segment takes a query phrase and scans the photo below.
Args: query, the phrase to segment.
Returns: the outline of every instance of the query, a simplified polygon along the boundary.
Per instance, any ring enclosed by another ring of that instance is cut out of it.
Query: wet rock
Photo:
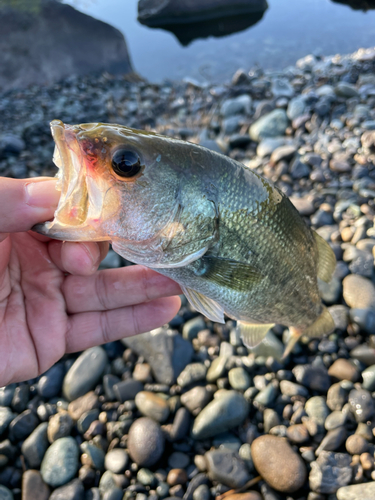
[[[220,397],[210,402],[199,414],[195,419],[192,431],[192,437],[195,439],[205,439],[226,431],[241,424],[245,419],[249,411],[248,404],[244,397],[239,393],[235,391],[227,391]]]
[[[205,456],[207,463],[209,477],[213,480],[229,486],[231,488],[240,488],[250,479],[250,475],[244,462],[233,452],[221,450],[214,450],[206,453]]]
[[[375,410],[374,403],[371,395],[368,391],[360,389],[361,390],[353,389],[349,394],[349,400],[350,408],[355,417],[357,422],[365,422],[373,416]]]
[[[21,451],[28,465],[32,469],[38,469],[41,464],[46,451],[49,445],[47,434],[48,423],[44,422],[39,425],[25,440],[22,445]]]
[[[263,116],[251,125],[249,132],[251,139],[258,142],[262,139],[283,136],[285,132],[288,125],[288,119],[285,111],[281,109],[276,109],[270,113]]]
[[[79,466],[78,457],[79,459],[79,450],[76,441],[71,437],[64,437],[56,441],[47,449],[41,465],[41,474],[45,483],[55,488],[67,484],[75,475]]]
[[[17,414],[13,413],[10,408],[4,407],[0,407],[0,435],[4,433],[8,428],[9,424],[11,423],[14,418],[16,418]]]
[[[75,479],[69,483],[54,490],[51,495],[49,500],[84,500],[84,494],[85,492],[84,487],[80,479]]]
[[[311,463],[311,470],[309,476],[309,484],[311,489],[315,492],[326,494],[335,493],[340,487],[345,486],[351,481],[352,475],[352,470],[350,466],[351,460],[350,455],[343,453],[336,453],[328,451],[322,451],[316,461]]]
[[[275,436],[266,435],[258,437],[254,440],[251,446],[251,452],[255,467],[259,473],[271,487],[278,491],[290,493],[298,490],[304,483],[307,475],[306,468],[303,461],[299,455],[292,449],[287,440]]]
[[[124,450],[119,448],[115,448],[107,453],[105,457],[105,469],[110,471],[116,474],[120,474],[124,472],[127,467],[129,462],[129,458],[128,453]]]
[[[23,473],[22,480],[22,500],[48,500],[50,497],[50,491],[48,486],[44,482],[39,471],[33,470],[27,470]]]
[[[157,395],[151,392],[147,391],[140,391],[135,397],[135,403],[138,409],[144,416],[152,418],[157,421],[161,423],[165,421],[168,417],[170,412],[168,402],[164,399]]]
[[[131,458],[140,466],[149,467],[155,464],[159,460],[163,453],[165,444],[163,435],[159,424],[153,420],[147,417],[142,417],[135,421],[130,428],[128,436],[128,447]]]
[[[355,484],[347,486],[344,486],[337,490],[336,495],[338,500],[372,500],[375,496],[375,481],[365,483],[361,484]]]
[[[335,361],[330,367],[328,371],[329,375],[339,380],[349,380],[355,383],[359,378],[359,373],[356,367],[349,361],[345,359],[341,358]]]
[[[48,399],[59,395],[62,387],[65,371],[63,363],[57,363],[48,370],[40,378],[37,385],[38,389],[38,393],[44,398]]]
[[[107,355],[104,349],[100,346],[96,346],[83,352],[77,359],[65,376],[63,384],[63,392],[68,401],[72,401],[86,394],[93,389],[94,389],[103,374],[108,361]]]

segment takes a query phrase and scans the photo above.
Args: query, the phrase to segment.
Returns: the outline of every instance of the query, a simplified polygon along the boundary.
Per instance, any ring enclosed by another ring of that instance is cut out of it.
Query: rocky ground
[[[156,500],[168,497],[187,500],[208,500],[215,497],[228,500],[362,500],[375,498],[375,287],[374,282],[375,212],[375,49],[320,60],[310,55],[281,73],[265,73],[259,68],[236,72],[230,84],[204,88],[191,81],[154,85],[143,82],[134,83],[108,75],[66,80],[49,88],[35,87],[0,95],[0,175],[19,177],[55,174],[51,160],[53,145],[47,122],[56,117],[68,123],[96,121],[115,122],[193,141],[231,156],[272,180],[287,194],[306,219],[332,246],[339,262],[332,283],[321,287],[322,295],[335,320],[337,330],[326,339],[302,339],[285,362],[280,359],[290,332],[278,324],[263,343],[251,353],[242,345],[231,320],[224,325],[213,324],[191,309],[186,302],[171,323],[157,331],[67,356],[38,379],[0,389],[0,499],[47,500]],[[102,265],[111,268],[125,263],[112,251]]]

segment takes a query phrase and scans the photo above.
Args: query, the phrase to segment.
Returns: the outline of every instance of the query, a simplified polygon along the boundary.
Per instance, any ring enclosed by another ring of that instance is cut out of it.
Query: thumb
[[[13,179],[0,177],[0,233],[21,232],[30,230],[35,224],[52,219],[60,197],[60,193],[55,189],[56,181],[55,179],[44,177],[29,179]]]

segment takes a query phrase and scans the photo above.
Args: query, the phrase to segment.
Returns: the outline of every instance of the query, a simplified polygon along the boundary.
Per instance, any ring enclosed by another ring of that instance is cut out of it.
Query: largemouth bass
[[[224,315],[236,319],[244,344],[251,348],[261,341],[275,323],[290,327],[292,338],[287,348],[288,353],[299,335],[320,336],[335,329],[332,317],[320,300],[317,279],[330,282],[336,263],[332,249],[320,236],[309,228],[286,196],[267,180],[238,162],[200,146],[123,126],[98,123],[67,125],[56,119],[50,124],[56,145],[53,160],[58,168],[58,186],[61,196],[53,221],[37,225],[34,230],[57,239],[71,241],[111,241],[114,250],[123,257],[135,263],[144,265],[178,282],[192,306],[212,321],[224,323]]]

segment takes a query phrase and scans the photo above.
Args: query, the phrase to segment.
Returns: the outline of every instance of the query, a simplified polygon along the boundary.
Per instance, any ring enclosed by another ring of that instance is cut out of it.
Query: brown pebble
[[[50,495],[50,491],[48,486],[44,482],[39,471],[33,470],[28,470],[23,473],[22,480],[22,500],[48,500]]]
[[[149,417],[141,417],[132,424],[129,430],[127,443],[129,454],[135,463],[139,466],[149,467],[155,464],[160,458],[164,451],[165,442],[160,425]]]
[[[99,407],[100,405],[98,396],[93,392],[95,391],[91,391],[86,394],[69,403],[68,411],[73,420],[78,420],[84,413],[88,411]]]
[[[269,435],[264,435],[255,439],[251,446],[251,453],[255,467],[259,473],[270,486],[278,491],[285,492],[292,492],[296,491],[302,487],[306,479],[306,467],[302,459],[292,448],[286,439]]]
[[[331,365],[328,371],[329,375],[339,380],[348,380],[352,382],[356,382],[359,377],[359,373],[356,367],[349,361],[347,359],[339,358]]]
[[[89,440],[91,439],[95,436],[104,434],[106,430],[106,425],[98,420],[96,420],[91,423],[88,429],[84,435],[85,440]]]
[[[297,444],[301,444],[306,443],[309,439],[310,437],[307,428],[302,424],[294,424],[296,425],[291,425],[287,430],[286,434],[288,439],[293,443]]]
[[[169,496],[172,497],[178,497],[182,498],[184,495],[184,490],[181,485],[174,485],[176,486],[172,486],[169,491]]]
[[[73,421],[71,417],[67,411],[60,411],[60,412],[52,416],[49,421],[47,430],[47,434],[49,442],[52,443],[60,438],[69,436],[73,427]]]
[[[354,234],[354,228],[350,227],[346,227],[342,229],[341,233],[341,237],[344,242],[350,242]]]
[[[188,478],[185,469],[176,468],[170,470],[167,477],[167,482],[170,486],[181,485],[185,484],[187,482]]]
[[[347,438],[345,445],[348,452],[353,455],[360,455],[368,450],[368,443],[365,438],[364,438],[360,435],[356,434],[353,434]]]
[[[370,453],[366,452],[360,455],[360,461],[363,468],[365,470],[369,471],[373,469],[374,467],[374,458]]]
[[[249,492],[241,493],[236,493],[229,495],[225,497],[225,500],[262,500],[263,497],[258,492],[254,491],[247,491]]]
[[[366,309],[367,308],[375,308],[375,287],[371,280],[359,275],[354,274],[350,274],[343,279],[343,296],[346,303],[349,307],[354,308]]]

